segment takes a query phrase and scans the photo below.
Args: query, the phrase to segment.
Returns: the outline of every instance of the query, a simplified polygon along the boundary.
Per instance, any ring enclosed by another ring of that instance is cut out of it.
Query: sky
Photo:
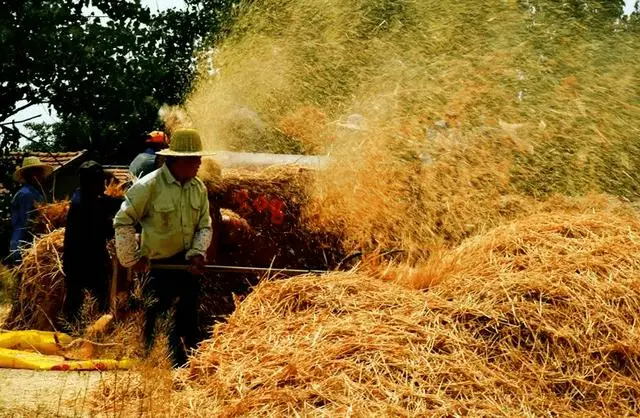
[[[184,1],[180,0],[142,0],[142,4],[150,8],[152,11],[168,9],[169,8],[181,8],[185,5]]]
[[[13,116],[13,117],[8,120],[20,120],[37,116],[37,118],[29,121],[30,122],[39,122],[52,123],[56,121],[56,117],[55,110],[51,112],[43,105],[34,105]],[[148,7],[154,12],[171,8],[182,8],[186,5],[183,0],[142,0],[142,4]],[[634,6],[637,0],[625,0],[625,6],[624,10],[626,14],[630,13],[634,10]],[[17,125],[20,126],[23,133],[28,134],[26,128],[23,128],[21,123]]]

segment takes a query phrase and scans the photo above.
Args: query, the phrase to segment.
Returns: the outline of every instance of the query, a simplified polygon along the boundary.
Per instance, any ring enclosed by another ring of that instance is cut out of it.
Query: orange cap
[[[167,144],[168,142],[167,138],[164,132],[160,131],[151,131],[147,136],[147,138],[146,142],[148,143],[159,144]]]

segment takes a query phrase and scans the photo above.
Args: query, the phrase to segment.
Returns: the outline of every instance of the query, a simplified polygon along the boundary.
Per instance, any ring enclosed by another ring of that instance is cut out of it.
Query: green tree
[[[0,17],[0,46],[6,55],[0,66],[0,121],[5,121],[27,105],[43,103],[55,108],[60,119],[55,125],[38,127],[36,132],[47,143],[32,143],[31,148],[47,150],[63,150],[88,149],[102,161],[126,163],[139,149],[144,133],[158,126],[157,111],[162,104],[181,104],[195,80],[195,51],[205,38],[215,34],[229,15],[233,2],[228,0],[187,1],[186,10],[169,10],[153,14],[137,0],[65,0],[31,1],[3,1]],[[3,122],[0,126],[0,149],[16,148],[20,134],[13,123]],[[87,14],[86,7],[91,5],[98,9],[98,13]]]

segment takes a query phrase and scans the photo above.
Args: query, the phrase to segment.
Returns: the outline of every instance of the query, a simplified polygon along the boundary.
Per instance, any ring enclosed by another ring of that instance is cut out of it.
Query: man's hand
[[[190,258],[190,263],[189,272],[194,275],[200,275],[204,274],[204,267],[206,263],[204,256],[200,255],[196,255]]]
[[[150,265],[150,263],[148,257],[141,257],[132,267],[133,272],[142,273],[149,271]]]

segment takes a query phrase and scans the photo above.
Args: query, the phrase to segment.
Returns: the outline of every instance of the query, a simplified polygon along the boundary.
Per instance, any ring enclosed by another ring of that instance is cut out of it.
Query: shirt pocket
[[[177,214],[175,205],[172,201],[168,200],[159,200],[153,204],[155,222],[158,228],[162,230],[169,231],[175,231],[178,227],[179,220]]]
[[[201,199],[196,193],[192,193],[190,197],[190,205],[191,217],[193,225],[196,229],[200,219],[200,213],[202,204]]]

